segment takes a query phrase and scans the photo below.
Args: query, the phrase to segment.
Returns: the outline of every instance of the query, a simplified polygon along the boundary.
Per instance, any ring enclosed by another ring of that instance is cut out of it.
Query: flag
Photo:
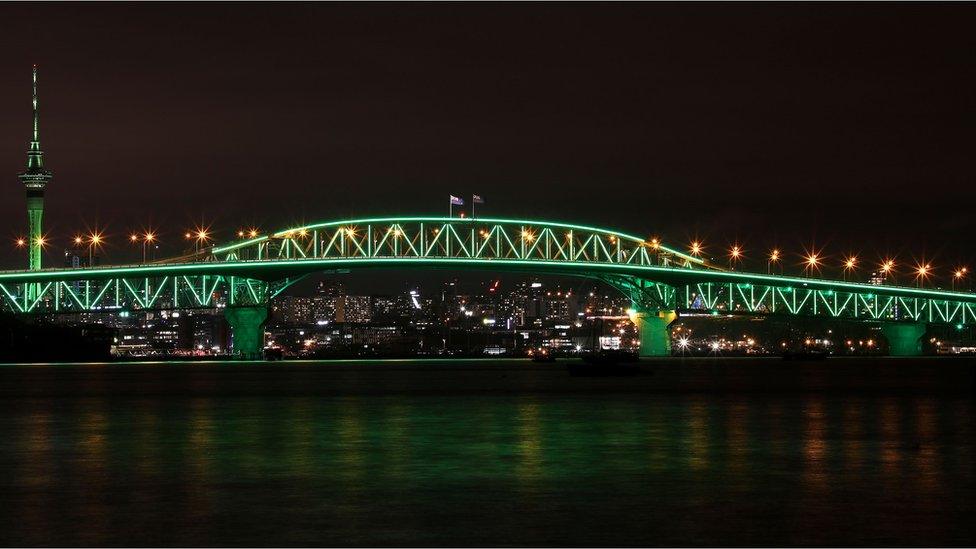
[[[483,204],[485,203],[483,198],[478,195],[472,195],[472,202],[478,204]]]
[[[450,195],[450,204],[453,205],[464,205],[464,202],[462,198],[456,197],[452,195]]]

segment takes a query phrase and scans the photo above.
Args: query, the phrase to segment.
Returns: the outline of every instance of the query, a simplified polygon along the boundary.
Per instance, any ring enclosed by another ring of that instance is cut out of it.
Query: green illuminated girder
[[[242,277],[200,274],[151,277],[129,277],[93,279],[59,280],[43,282],[0,283],[0,303],[3,309],[18,313],[50,313],[109,312],[117,310],[156,310],[198,308],[213,308],[219,306],[264,306],[271,299],[297,280],[293,277],[270,282]]]
[[[724,313],[781,314],[878,321],[905,321],[950,324],[966,324],[976,322],[976,304],[957,300],[925,297],[880,295],[877,290],[851,291],[729,282],[724,284],[706,283],[685,286],[678,290],[683,299],[682,309],[690,311]]]
[[[701,260],[631,235],[609,230],[577,225],[522,220],[418,218],[382,218],[325,223],[291,229],[213,249],[210,260],[217,261],[266,260],[412,258],[417,259],[494,259],[600,263],[642,266],[671,266],[692,268],[707,268]]]
[[[675,288],[665,284],[657,283],[637,277],[623,275],[606,274],[595,277],[615,288],[630,298],[633,308],[638,312],[674,311],[677,307],[677,294]]]

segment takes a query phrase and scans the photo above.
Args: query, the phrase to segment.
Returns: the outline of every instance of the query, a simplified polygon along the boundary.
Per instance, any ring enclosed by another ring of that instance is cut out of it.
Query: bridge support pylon
[[[244,359],[263,359],[264,337],[264,327],[268,314],[268,308],[264,306],[225,307],[224,315],[232,330],[234,355]]]
[[[911,323],[888,323],[882,324],[882,332],[888,341],[889,345],[889,354],[892,356],[919,356],[923,355],[921,338],[925,335],[927,328],[927,323],[913,322]]]
[[[668,327],[677,317],[676,311],[668,310],[638,312],[633,316],[639,332],[640,340],[639,356],[644,357],[671,356],[671,337]]]

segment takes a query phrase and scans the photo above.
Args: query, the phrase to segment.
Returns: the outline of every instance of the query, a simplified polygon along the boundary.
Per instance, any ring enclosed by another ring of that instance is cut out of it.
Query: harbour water
[[[831,545],[974,545],[974,361],[970,359],[833,359],[818,363],[791,363],[773,359],[670,359],[642,363],[639,376],[606,378],[569,376],[563,366],[509,360],[35,365],[0,365],[0,545]]]

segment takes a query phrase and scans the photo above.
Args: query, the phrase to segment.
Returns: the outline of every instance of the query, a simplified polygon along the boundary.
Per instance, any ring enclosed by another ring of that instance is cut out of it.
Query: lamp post
[[[153,243],[156,239],[156,235],[151,231],[147,231],[143,236],[143,263],[145,264],[147,261],[147,246]]]
[[[771,274],[771,265],[780,261],[780,251],[777,249],[773,249],[770,254],[768,258],[767,265],[767,274]]]
[[[919,264],[916,268],[916,279],[917,287],[922,287],[925,280],[931,273],[931,268],[930,264],[924,263],[926,264]]]
[[[886,259],[881,265],[880,269],[882,274],[884,275],[886,279],[890,276],[893,278],[895,263],[892,259]]]
[[[89,259],[88,266],[93,268],[93,251],[95,248],[100,246],[104,239],[100,233],[94,232],[89,235]]]
[[[729,266],[730,270],[734,270],[735,267],[742,256],[742,248],[738,245],[734,245],[730,248],[729,259]]]
[[[961,267],[956,270],[953,275],[952,280],[952,290],[955,291],[956,287],[956,282],[962,280],[966,275],[968,271],[968,267]]]
[[[844,263],[843,278],[845,282],[847,279],[847,275],[849,272],[852,273],[854,272],[858,261],[856,256],[849,256]]]

